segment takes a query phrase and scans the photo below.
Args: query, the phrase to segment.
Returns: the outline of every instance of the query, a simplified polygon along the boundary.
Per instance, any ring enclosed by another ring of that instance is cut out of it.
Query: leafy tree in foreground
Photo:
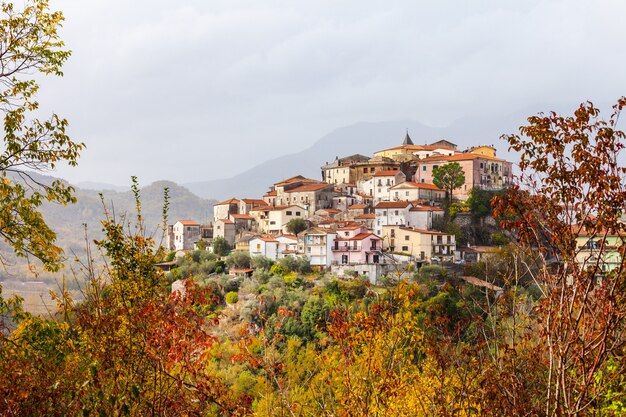
[[[451,202],[453,190],[454,190],[462,186],[465,182],[465,176],[461,166],[457,161],[433,168],[433,184],[442,189],[445,190],[448,196],[448,201]]]
[[[531,273],[544,294],[534,314],[539,324],[539,337],[532,348],[544,365],[542,401],[530,414],[567,416],[598,415],[614,407],[610,399],[621,395],[607,395],[609,389],[625,389],[617,383],[626,371],[624,356],[626,343],[626,227],[621,218],[626,204],[625,168],[619,162],[626,135],[616,127],[621,110],[626,104],[626,98],[620,98],[608,120],[601,119],[599,110],[589,102],[581,104],[572,117],[553,114],[530,117],[528,125],[520,128],[522,135],[505,135],[513,150],[520,152],[521,186],[513,187],[506,195],[495,199],[494,215],[504,217],[503,226],[517,231],[520,242],[538,252],[542,263]],[[592,255],[576,240],[582,236],[598,245]],[[521,405],[525,400],[511,389],[504,403]],[[603,261],[608,254],[614,257],[610,265]],[[519,410],[510,409],[503,414],[519,414]],[[515,354],[515,349],[509,349],[507,355]]]
[[[42,261],[44,268],[48,270],[58,270],[62,250],[54,245],[56,235],[47,225],[38,209],[44,201],[66,204],[75,202],[72,187],[58,180],[50,182],[32,174],[32,171],[48,171],[62,162],[74,166],[85,144],[73,142],[66,133],[68,121],[54,114],[44,121],[33,116],[39,106],[36,97],[39,86],[36,80],[37,74],[62,76],[61,67],[70,55],[58,34],[63,18],[62,12],[49,12],[48,0],[26,0],[22,8],[16,8],[13,3],[3,1],[0,6],[2,16],[0,20],[0,110],[3,114],[4,144],[0,159],[0,234],[18,256],[36,258]]]

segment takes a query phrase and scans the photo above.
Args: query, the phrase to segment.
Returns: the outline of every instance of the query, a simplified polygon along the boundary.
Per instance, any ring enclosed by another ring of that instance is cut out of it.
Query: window
[[[367,173],[367,168],[363,168],[363,173]]]
[[[427,169],[426,165],[425,167],[424,165],[422,168],[423,171],[426,171]]]
[[[311,247],[307,247],[307,252],[310,253],[311,253]]]
[[[257,252],[260,252],[261,248],[261,244],[257,244]]]
[[[270,221],[270,225],[274,225],[277,223],[274,221]]]
[[[407,242],[410,238],[408,235],[405,235],[405,239]]]
[[[387,215],[387,211],[385,209],[383,212],[383,216],[386,216]]]
[[[375,169],[373,166],[371,169],[370,167],[370,171],[372,174],[375,170]]]
[[[345,236],[349,236],[349,232],[345,232]]]
[[[421,183],[424,183],[426,181],[423,179],[421,179]]]
[[[438,166],[438,165],[433,165],[433,170],[439,167]]]
[[[397,210],[395,210],[395,215],[398,216],[399,215],[399,211]]]
[[[297,211],[296,212],[296,216],[301,216],[301,212]]]
[[[405,194],[405,196],[409,196],[409,191],[406,191]]]
[[[292,211],[286,211],[286,215],[288,216],[292,216]]]
[[[342,255],[342,264],[347,264],[348,262],[348,256],[346,255]]]
[[[480,166],[481,170],[484,166],[484,165],[481,161]]]
[[[408,252],[409,249],[408,246],[402,246],[402,251],[404,252]]]

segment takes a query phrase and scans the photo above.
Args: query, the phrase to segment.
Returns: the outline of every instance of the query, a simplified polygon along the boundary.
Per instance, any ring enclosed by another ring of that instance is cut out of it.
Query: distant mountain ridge
[[[339,157],[358,153],[371,156],[374,152],[401,144],[407,129],[415,144],[431,143],[440,139],[446,139],[457,144],[460,149],[483,144],[494,144],[499,151],[499,155],[506,156],[507,145],[500,142],[500,136],[505,133],[517,133],[517,127],[525,122],[522,113],[492,120],[469,118],[460,120],[447,127],[432,127],[410,120],[379,122],[361,122],[334,130],[301,152],[282,156],[266,161],[230,178],[182,184],[198,196],[216,198],[221,200],[233,197],[244,198],[256,198],[261,196],[267,191],[269,186],[282,179],[298,174],[313,178],[321,178],[321,166]]]

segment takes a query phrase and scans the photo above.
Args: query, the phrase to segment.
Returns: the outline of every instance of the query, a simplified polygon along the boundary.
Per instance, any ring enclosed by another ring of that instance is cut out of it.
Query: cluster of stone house
[[[444,216],[440,203],[446,199],[446,192],[432,184],[432,170],[438,166],[457,161],[465,173],[465,184],[454,192],[453,197],[464,200],[472,188],[500,189],[511,184],[511,163],[496,157],[495,149],[489,145],[473,148],[460,152],[454,143],[443,140],[427,145],[415,145],[407,133],[401,146],[376,152],[372,157],[357,154],[335,160],[322,166],[322,180],[294,176],[277,182],[259,199],[231,199],[214,204],[212,225],[202,226],[192,221],[182,220],[171,226],[168,236],[169,249],[192,249],[197,241],[223,237],[234,249],[247,251],[253,256],[262,256],[275,260],[290,256],[303,256],[309,259],[313,267],[326,268],[337,265],[385,264],[393,258],[390,254],[400,254],[414,260],[426,262],[435,257],[450,261],[456,248],[455,236],[434,230],[435,220]],[[296,236],[289,233],[288,226],[293,219],[303,219],[307,228]]]

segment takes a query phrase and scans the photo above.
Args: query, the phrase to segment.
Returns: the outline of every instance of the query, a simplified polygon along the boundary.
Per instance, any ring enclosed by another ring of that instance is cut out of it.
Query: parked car
[[[460,260],[455,260],[454,263],[458,265],[465,265],[466,263],[467,262],[463,259],[458,259]]]
[[[441,258],[440,258],[437,256],[432,256],[431,258],[431,262],[441,262]]]

